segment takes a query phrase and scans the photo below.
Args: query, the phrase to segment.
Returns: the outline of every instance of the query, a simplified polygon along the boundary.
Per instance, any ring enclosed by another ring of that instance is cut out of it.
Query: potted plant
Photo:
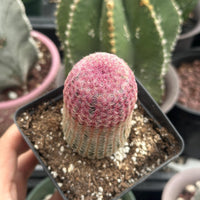
[[[180,199],[197,200],[200,198],[199,194],[200,190],[199,188],[200,174],[200,169],[198,168],[191,168],[182,171],[174,175],[167,183],[164,188],[162,195],[162,200],[178,200],[180,196]]]
[[[116,199],[121,197],[152,174],[178,156],[182,152],[183,146],[183,142],[179,135],[155,102],[139,82],[135,80],[133,72],[125,62],[114,54],[104,53],[99,52],[88,55],[81,60],[73,67],[68,76],[63,87],[57,89],[18,110],[15,117],[15,121],[24,138],[33,151],[48,175],[64,199]]]
[[[173,60],[173,65],[176,67],[180,81],[180,95],[175,107],[169,114],[170,119],[182,135],[185,141],[185,146],[184,155],[191,157],[200,158],[199,152],[200,118],[200,108],[199,85],[199,72],[200,68],[199,59],[200,52],[199,49],[192,49],[181,53],[183,54],[176,55]]]
[[[60,67],[60,57],[57,48],[51,40],[41,33],[35,31],[31,31],[31,27],[25,13],[23,5],[20,0],[14,1],[3,1],[1,7],[2,8],[0,22],[3,28],[0,29],[0,69],[1,73],[0,78],[0,99],[1,97],[0,106],[0,124],[1,134],[13,121],[13,115],[17,108],[27,103],[32,101],[52,87],[58,71]]]
[[[124,1],[114,0],[80,1],[75,1],[63,0],[58,3],[56,16],[58,35],[64,49],[64,56],[65,60],[66,74],[70,71],[74,63],[87,54],[97,51],[101,51],[113,53],[124,59],[134,71],[136,75],[153,97],[159,104],[164,104],[164,96],[168,96],[164,93],[164,89],[170,87],[165,84],[172,82],[177,83],[176,79],[171,80],[165,82],[167,72],[169,72],[167,79],[170,75],[176,73],[172,70],[169,70],[171,53],[174,48],[176,40],[181,30],[182,18],[181,11],[188,5],[188,1],[181,0],[178,3],[169,1],[156,2],[143,0],[132,1],[126,0]],[[173,100],[169,106],[163,106],[163,111],[168,112],[176,101],[178,89],[175,89],[176,93],[170,96],[167,100]],[[178,88],[178,83],[176,86],[170,88]],[[89,9],[93,12],[88,12]],[[171,75],[176,78],[176,76]]]

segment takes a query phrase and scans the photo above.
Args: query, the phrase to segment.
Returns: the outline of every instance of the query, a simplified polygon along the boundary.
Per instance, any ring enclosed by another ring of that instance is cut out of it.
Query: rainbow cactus
[[[87,56],[74,65],[66,80],[64,85],[63,96],[64,103],[63,110],[63,132],[68,145],[75,151],[82,156],[92,159],[101,159],[114,153],[126,142],[130,132],[131,124],[132,114],[137,97],[137,86],[133,72],[125,62],[114,54],[104,53],[94,53]]]
[[[25,86],[27,81],[27,75],[29,71],[34,65],[38,60],[38,52],[35,41],[33,39],[30,34],[31,29],[31,25],[26,15],[23,3],[19,0],[1,0],[0,13],[0,73],[0,91],[7,88],[15,86]]]
[[[66,73],[69,72],[74,64],[83,57],[91,53],[100,51],[103,52],[113,53],[124,59],[132,69],[137,77],[149,91],[156,101],[160,102],[163,95],[164,87],[164,77],[167,71],[172,51],[175,45],[176,40],[181,29],[182,16],[181,15],[182,11],[188,4],[195,0],[176,0],[164,0],[160,1],[152,0],[62,0],[58,3],[56,15],[57,27],[57,32],[64,50]]]

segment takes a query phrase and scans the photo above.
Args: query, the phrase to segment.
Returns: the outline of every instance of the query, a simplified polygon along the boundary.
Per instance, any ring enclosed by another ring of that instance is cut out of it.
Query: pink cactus
[[[97,158],[99,159],[112,154],[120,147],[124,144],[128,137],[130,132],[130,125],[132,114],[137,97],[137,86],[133,72],[125,62],[115,55],[107,53],[95,53],[85,57],[75,65],[69,74],[65,82],[63,94],[64,101],[63,124],[63,129],[68,145],[81,155],[90,158]]]

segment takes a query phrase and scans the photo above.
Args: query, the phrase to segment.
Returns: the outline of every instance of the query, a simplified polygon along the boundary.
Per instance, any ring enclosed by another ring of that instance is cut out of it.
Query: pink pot
[[[178,196],[188,184],[193,184],[197,181],[200,180],[200,168],[191,168],[182,171],[173,176],[167,183],[164,188],[162,195],[162,200],[176,200]]]
[[[14,100],[4,101],[5,102],[0,102],[0,135],[4,133],[4,132],[13,122],[13,116],[16,110],[23,105],[24,105],[32,101],[37,98],[41,95],[45,93],[52,83],[54,82],[60,68],[60,56],[56,46],[55,45],[48,37],[41,33],[36,31],[32,31],[31,34],[33,37],[37,38],[45,44],[49,50],[51,54],[52,59],[51,66],[49,73],[40,86],[34,89],[34,90],[27,94]]]

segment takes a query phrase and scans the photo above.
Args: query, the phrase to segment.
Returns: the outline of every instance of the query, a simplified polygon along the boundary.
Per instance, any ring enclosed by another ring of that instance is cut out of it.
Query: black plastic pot
[[[162,112],[157,104],[139,82],[138,83],[138,98],[142,106],[146,112],[159,127],[163,127],[167,129],[175,138],[178,144],[178,147],[179,151],[177,152],[174,151],[174,155],[171,155],[171,157],[163,163],[162,163],[157,167],[146,175],[141,178],[136,182],[129,188],[128,188],[124,191],[117,197],[112,200],[115,200],[121,197],[126,193],[132,189],[137,185],[142,182],[146,179],[151,175],[176,158],[182,153],[183,149],[184,146],[183,141],[179,134],[171,123],[163,112]],[[67,199],[53,177],[40,157],[38,151],[36,151],[28,137],[26,136],[20,128],[17,122],[17,118],[24,112],[28,112],[32,109],[31,113],[32,112],[34,112],[32,108],[34,108],[38,105],[40,105],[44,102],[50,102],[54,103],[62,98],[62,96],[63,86],[53,91],[33,102],[21,108],[16,112],[15,119],[14,119],[22,135],[30,147],[48,175],[60,193],[64,200],[68,200]]]
[[[200,158],[200,111],[197,111],[193,109],[191,109],[177,102],[173,110],[168,115],[172,122],[180,133],[184,140],[185,144],[184,155],[191,157],[198,158]],[[173,65],[178,68],[183,61],[191,62],[196,59],[200,59],[200,49],[193,49],[195,50],[186,51],[183,53],[176,56],[173,60]]]

